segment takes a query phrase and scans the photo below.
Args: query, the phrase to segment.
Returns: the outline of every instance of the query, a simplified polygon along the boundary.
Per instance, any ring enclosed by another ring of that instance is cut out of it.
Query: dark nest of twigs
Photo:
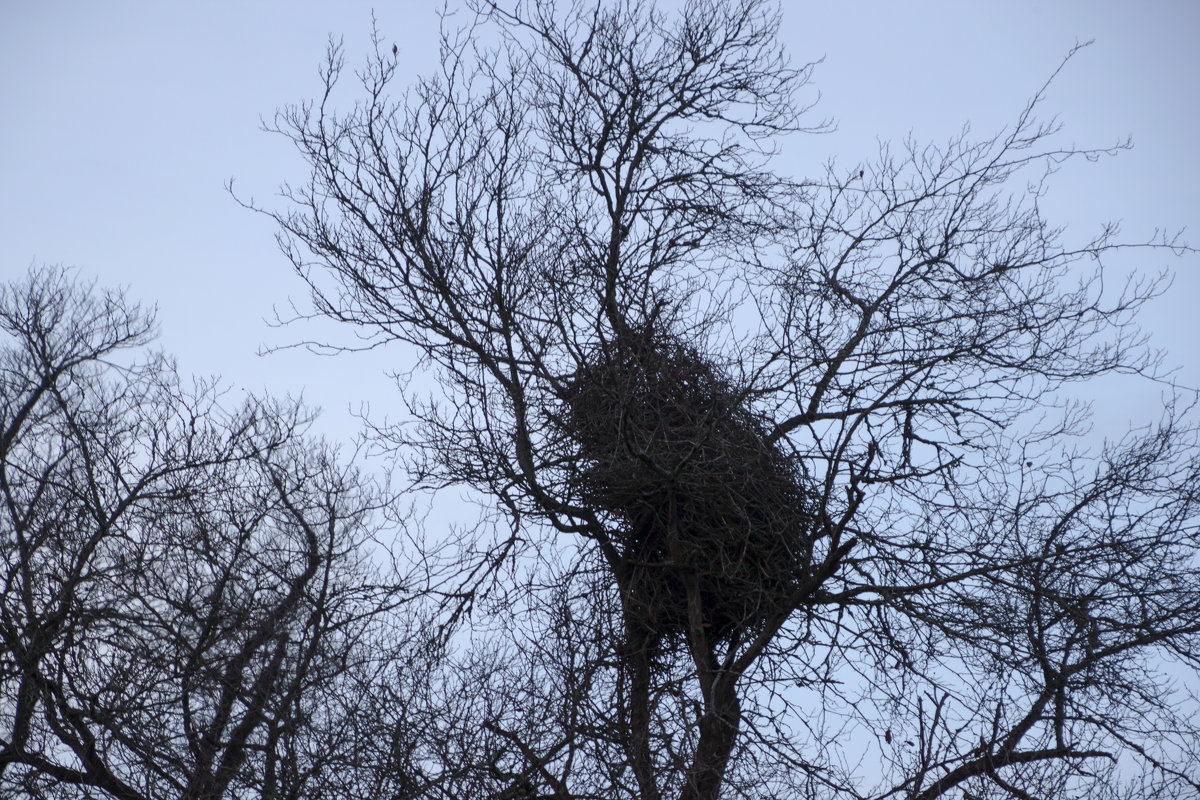
[[[600,349],[575,374],[562,395],[564,433],[578,445],[577,489],[584,501],[619,521],[612,536],[623,561],[620,583],[627,615],[644,644],[654,647],[686,637],[689,615],[686,586],[695,585],[699,599],[699,618],[709,642],[727,641],[737,630],[752,630],[793,602],[796,587],[808,574],[811,559],[812,503],[798,460],[769,440],[765,421],[751,412],[741,391],[696,351],[669,337],[633,332]]]

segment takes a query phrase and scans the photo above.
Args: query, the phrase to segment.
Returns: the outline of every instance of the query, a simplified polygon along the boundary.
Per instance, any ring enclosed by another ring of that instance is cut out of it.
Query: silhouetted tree
[[[1169,394],[1161,422],[1089,452],[1081,446],[1084,412],[1064,402],[1070,384],[1109,374],[1157,375],[1157,362],[1132,320],[1162,281],[1113,282],[1104,264],[1120,244],[1110,229],[1075,245],[1043,217],[1038,199],[1056,163],[1105,153],[1059,147],[1034,98],[1011,127],[990,138],[883,148],[878,159],[799,182],[772,169],[775,146],[804,125],[801,94],[811,74],[781,52],[774,10],[761,0],[695,0],[673,15],[636,0],[591,4],[526,0],[515,5],[468,2],[473,18],[445,33],[441,70],[396,96],[397,64],[378,41],[353,102],[340,102],[341,52],[331,51],[321,100],[285,110],[276,123],[312,168],[309,181],[284,188],[291,205],[277,214],[283,246],[312,293],[312,314],[351,324],[363,347],[394,343],[437,383],[429,394],[405,387],[409,420],[374,428],[424,488],[469,487],[494,510],[461,546],[461,584],[444,622],[464,643],[442,672],[444,700],[423,729],[417,758],[429,797],[931,797],[1195,796],[1200,789],[1195,684],[1200,605],[1196,558],[1200,456],[1193,428]]]
[[[389,666],[406,636],[389,613],[400,601],[399,587],[380,583],[364,546],[379,526],[373,517],[380,498],[325,445],[304,436],[309,419],[300,406],[251,399],[229,412],[213,382],[185,383],[167,358],[146,349],[154,328],[151,313],[116,293],[80,283],[73,272],[44,268],[0,288],[0,712],[0,795],[39,797],[177,798],[355,796],[346,769],[373,744],[354,741],[353,731],[375,719],[371,686]],[[369,773],[354,769],[354,780],[367,782]]]

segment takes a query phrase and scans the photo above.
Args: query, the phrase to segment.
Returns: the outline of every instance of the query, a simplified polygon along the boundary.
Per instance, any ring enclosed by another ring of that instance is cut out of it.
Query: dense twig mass
[[[688,583],[694,580],[701,626],[713,642],[726,641],[735,630],[751,631],[796,602],[792,595],[809,578],[817,523],[812,494],[800,461],[769,440],[768,423],[748,410],[746,394],[704,362],[698,352],[665,334],[643,328],[628,331],[587,359],[563,390],[562,436],[577,444],[579,461],[574,473],[581,502],[608,515],[620,558],[627,613],[639,636],[649,640],[685,637],[689,626]]]

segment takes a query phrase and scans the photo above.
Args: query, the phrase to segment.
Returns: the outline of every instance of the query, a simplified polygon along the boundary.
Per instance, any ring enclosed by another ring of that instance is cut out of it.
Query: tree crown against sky
[[[1111,231],[1075,242],[1045,219],[1040,201],[1056,166],[1104,153],[1060,146],[1036,101],[996,137],[886,146],[877,158],[797,180],[778,172],[774,148],[809,124],[796,101],[811,73],[782,50],[770,4],[716,0],[661,14],[652,3],[473,5],[448,27],[441,71],[407,90],[388,40],[351,79],[332,52],[322,100],[285,110],[276,121],[313,171],[278,214],[286,251],[313,292],[313,315],[333,317],[435,384],[401,381],[405,422],[372,427],[373,441],[396,456],[418,490],[468,489],[486,511],[478,526],[408,553],[427,578],[398,616],[342,576],[347,623],[428,613],[437,639],[388,638],[371,624],[313,654],[319,680],[298,669],[255,671],[272,691],[244,693],[254,744],[185,722],[140,726],[152,734],[196,730],[202,754],[132,737],[112,718],[141,713],[139,705],[103,705],[81,684],[38,696],[48,724],[5,741],[8,772],[50,795],[63,770],[98,763],[126,788],[88,772],[80,781],[121,797],[145,763],[190,791],[217,791],[232,774],[210,766],[223,746],[245,793],[272,794],[264,775],[283,775],[292,795],[432,797],[925,797],[1196,796],[1194,686],[1197,649],[1196,442],[1183,393],[1171,393],[1157,423],[1087,452],[1079,437],[1086,415],[1063,400],[1070,387],[1115,374],[1160,375],[1134,318],[1162,283],[1115,280],[1107,260],[1126,249]],[[255,622],[285,611],[265,603],[218,608],[248,621],[230,624],[231,643],[268,665],[296,640]],[[264,468],[323,498],[312,511],[330,515],[329,474],[286,451],[279,462],[248,461],[243,488]],[[92,606],[81,601],[72,628],[28,602],[29,631],[87,630]],[[112,430],[176,407],[173,389],[162,405],[116,406]],[[282,562],[339,573],[335,558],[311,549]],[[192,638],[186,612],[175,625],[181,648],[229,665]],[[29,446],[86,452],[52,425]],[[6,675],[39,677],[58,657],[20,661]],[[263,485],[268,507],[294,517],[279,486]],[[166,705],[188,717],[186,695],[165,681]],[[311,613],[304,633],[315,643],[330,627]],[[239,531],[242,506],[211,510]],[[136,582],[141,572],[100,562],[106,572]],[[70,679],[88,669],[86,656],[59,671]],[[280,596],[307,582],[281,573]]]
[[[776,10],[755,0],[714,0],[665,12],[648,3],[475,5],[446,29],[441,70],[404,91],[386,39],[351,80],[332,49],[320,99],[284,110],[275,123],[311,166],[310,181],[284,187],[290,206],[274,214],[297,273],[310,286],[313,314],[347,323],[371,346],[402,343],[437,382],[435,394],[401,384],[409,419],[373,429],[425,489],[467,486],[497,509],[460,543],[462,623],[519,666],[514,672],[465,656],[460,679],[488,685],[487,698],[460,723],[487,731],[475,758],[542,795],[662,796],[1040,796],[1095,792],[1143,779],[1145,791],[1196,791],[1190,700],[1161,691],[1164,657],[1195,669],[1197,456],[1194,429],[1168,382],[1163,418],[1094,453],[1079,448],[1087,411],[1063,400],[1071,385],[1112,374],[1162,379],[1134,317],[1165,286],[1161,277],[1119,279],[1105,270],[1113,254],[1141,247],[1187,251],[1176,239],[1123,242],[1110,227],[1077,242],[1043,216],[1040,200],[1060,165],[1112,153],[1061,144],[1039,91],[1011,125],[992,136],[961,135],[944,144],[886,143],[876,158],[797,180],[774,170],[775,147],[808,125],[800,95],[812,67],[791,61],[778,40]],[[839,745],[851,731],[871,740],[886,769],[874,788]],[[475,785],[505,792],[498,772]]]
[[[353,765],[387,761],[385,738],[348,736],[370,728],[370,708],[406,683],[390,676],[387,687],[370,687],[393,669],[404,632],[390,616],[410,588],[371,565],[382,497],[328,446],[305,435],[312,415],[296,403],[251,399],[230,410],[227,392],[210,381],[185,382],[167,357],[147,349],[155,329],[153,314],[121,293],[83,282],[70,270],[43,267],[0,287],[0,744],[0,795],[38,798],[112,797],[133,800],[167,797],[371,796],[382,791],[371,770]]]

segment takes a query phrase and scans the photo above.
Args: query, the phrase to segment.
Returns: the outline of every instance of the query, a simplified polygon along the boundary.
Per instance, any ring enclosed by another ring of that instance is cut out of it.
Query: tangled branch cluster
[[[747,408],[743,391],[718,373],[697,351],[668,336],[641,329],[621,335],[582,366],[562,394],[566,412],[561,417],[565,434],[577,442],[581,462],[577,487],[584,501],[619,520],[613,537],[623,560],[626,613],[650,643],[686,636],[692,612],[710,641],[725,641],[736,630],[752,630],[765,619],[783,611],[810,570],[814,514],[799,460],[768,440],[766,424]],[[689,609],[687,586],[698,587],[699,608]]]

